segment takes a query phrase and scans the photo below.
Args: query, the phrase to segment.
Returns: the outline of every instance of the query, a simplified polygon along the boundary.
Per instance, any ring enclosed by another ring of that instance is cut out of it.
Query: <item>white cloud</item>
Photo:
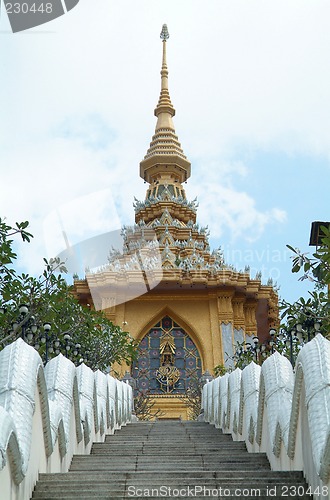
[[[44,218],[43,223],[43,230],[48,256],[53,257],[62,251],[66,249],[66,246],[71,246],[81,241],[110,231],[119,230],[121,226],[119,217],[116,210],[112,194],[110,189],[103,189],[105,190],[93,192],[88,195],[76,198],[65,204],[59,206]]]
[[[24,33],[4,36],[3,54],[7,72],[4,84],[6,117],[4,130],[6,138],[12,139],[13,131],[27,135],[44,133],[53,124],[78,113],[101,113],[120,136],[125,134],[141,147],[152,130],[152,111],[158,97],[161,44],[157,40],[162,22],[167,21],[171,36],[168,49],[171,95],[178,112],[177,125],[180,137],[190,154],[218,155],[219,148],[241,141],[258,146],[329,152],[329,141],[326,131],[330,126],[329,99],[330,70],[327,64],[330,35],[324,20],[329,18],[330,8],[329,2],[301,0],[290,1],[234,0],[229,3],[217,0],[198,1],[194,0],[169,1],[162,5],[151,0],[113,2],[108,0],[99,0],[96,9],[88,2],[83,2],[68,14],[48,25],[55,32],[42,34],[43,28],[33,30],[40,35]]]
[[[199,203],[198,218],[199,222],[204,225],[208,225],[213,238],[218,238],[222,236],[225,231],[229,232],[233,240],[240,238],[250,242],[257,240],[269,224],[276,223],[280,224],[286,221],[286,215],[285,211],[279,208],[275,207],[262,211],[257,209],[255,200],[245,192],[237,190],[234,186],[238,177],[245,178],[248,174],[248,168],[241,163],[233,163],[219,164],[214,163],[208,164],[204,164],[199,169],[198,183],[193,178],[188,191],[197,195]]]

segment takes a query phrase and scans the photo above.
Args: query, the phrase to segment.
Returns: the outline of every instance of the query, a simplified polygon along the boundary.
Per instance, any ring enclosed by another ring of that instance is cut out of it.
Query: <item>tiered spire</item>
[[[172,118],[176,113],[171,101],[168,88],[168,73],[166,51],[166,45],[169,35],[166,24],[164,24],[160,35],[163,45],[163,49],[161,75],[161,88],[159,100],[154,113],[157,118],[157,122],[154,135],[149,148],[144,158],[140,164],[140,176],[146,181],[150,183],[164,179],[182,183],[188,179],[190,175],[190,163],[185,156],[175,131]]]
[[[158,104],[154,112],[155,116],[158,118],[156,126],[156,131],[163,128],[171,128],[174,132],[174,127],[173,123],[172,118],[175,114],[175,110],[172,105],[169,93],[168,86],[168,73],[166,53],[166,42],[169,37],[168,29],[166,24],[164,24],[161,32],[160,37],[163,42],[163,52],[161,74],[161,90],[159,99]]]
[[[163,46],[161,77],[161,88],[159,100],[154,113],[157,118],[157,122],[153,138],[144,160],[140,164],[140,176],[150,183],[144,203],[136,200],[134,206],[136,212],[134,234],[125,235],[126,252],[130,252],[138,239],[137,235],[147,227],[156,236],[159,246],[163,268],[189,267],[197,263],[212,266],[216,264],[217,269],[222,266],[222,257],[217,259],[209,255],[209,246],[206,231],[202,232],[196,222],[197,201],[188,202],[182,183],[190,176],[190,164],[183,152],[175,132],[172,118],[175,114],[168,90],[168,73],[166,53],[166,46],[169,35],[167,27],[164,23],[160,36]]]
[[[98,273],[88,275],[88,284],[75,286],[76,294],[87,303],[91,302],[90,296],[93,289],[93,304],[100,303],[116,321],[121,321],[126,313],[126,308],[116,310],[116,305],[136,298],[155,287],[155,293],[150,295],[146,301],[140,300],[141,314],[150,314],[150,304],[154,304],[157,311],[160,303],[176,305],[177,300],[184,300],[185,312],[188,298],[187,291],[193,288],[204,295],[195,295],[190,305],[195,306],[194,299],[209,301],[212,317],[209,324],[212,331],[211,338],[215,338],[214,324],[231,323],[238,330],[244,329],[247,334],[255,334],[257,305],[260,325],[268,315],[268,325],[277,324],[277,296],[272,288],[263,286],[258,279],[251,279],[248,273],[239,272],[225,264],[221,249],[210,251],[208,227],[200,227],[196,221],[198,204],[196,200],[188,201],[182,184],[190,177],[190,164],[183,152],[173,125],[174,109],[169,95],[166,50],[169,34],[165,24],[160,35],[163,46],[160,96],[155,111],[157,121],[153,138],[146,155],[140,164],[140,176],[149,183],[144,201],[135,200],[135,225],[122,228],[123,248],[122,253],[115,249],[110,250],[108,265]],[[226,340],[223,346],[231,345],[231,334],[227,328],[224,332]],[[135,316],[137,308],[126,307]],[[258,302],[259,299],[267,299],[267,303]],[[136,330],[135,339],[141,333]],[[169,294],[176,289],[175,296]],[[140,324],[133,319],[133,325]],[[221,346],[215,350],[220,353]],[[180,288],[184,289],[181,296]]]

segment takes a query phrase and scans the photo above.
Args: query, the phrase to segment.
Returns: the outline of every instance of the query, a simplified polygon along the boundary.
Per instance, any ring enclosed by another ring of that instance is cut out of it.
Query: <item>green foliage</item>
[[[236,368],[244,369],[246,366],[252,362],[259,364],[262,358],[257,357],[250,343],[242,342],[238,342],[235,346],[235,353],[233,358],[235,367]]]
[[[19,235],[28,243],[33,236],[26,231],[29,222],[17,223],[15,227],[9,226],[0,218],[0,305],[5,309],[5,313],[0,315],[0,350],[9,343],[17,339],[22,333],[22,329],[27,328],[31,321],[42,331],[42,325],[46,322],[51,323],[50,341],[58,340],[60,351],[77,364],[83,360],[93,369],[107,370],[112,363],[124,361],[130,363],[136,356],[137,348],[136,343],[130,336],[128,332],[124,332],[107,319],[103,312],[95,311],[88,307],[81,306],[71,293],[71,289],[61,274],[66,272],[66,268],[58,258],[48,260],[44,258],[44,270],[38,278],[22,273],[20,276],[12,266],[13,262],[17,259],[17,254],[12,250],[13,243],[12,236]],[[18,309],[20,304],[26,304],[30,311],[24,316],[19,317],[18,323],[13,327],[18,317]],[[70,336],[70,350],[65,349],[68,343],[64,341],[64,335]],[[79,355],[74,354],[76,344],[81,346]],[[44,355],[46,346],[41,343],[40,354]],[[57,354],[50,353],[49,358]]]
[[[258,349],[260,349],[256,352],[255,346],[248,342],[243,341],[235,343],[235,352],[233,356],[229,356],[227,352],[226,354],[228,359],[231,359],[233,363],[233,367],[224,368],[222,375],[233,370],[237,368],[243,369],[252,362],[254,362],[261,365],[264,360],[273,353],[269,345],[265,343],[261,347],[259,344]]]
[[[243,368],[253,361],[260,364],[275,350],[279,352],[294,362],[303,344],[317,332],[321,333],[325,336],[330,337],[330,227],[321,226],[321,230],[324,235],[321,239],[321,245],[313,254],[303,253],[298,249],[288,245],[286,246],[293,252],[292,263],[292,273],[303,273],[299,280],[309,280],[315,284],[315,290],[309,293],[309,298],[300,297],[297,301],[291,303],[283,299],[280,301],[281,319],[281,324],[276,333],[273,348],[269,343],[258,347],[258,354],[253,346],[244,342],[235,344],[235,353],[232,358],[235,368]],[[315,330],[315,323],[320,323],[320,330]],[[214,374],[218,375],[218,371],[216,366]],[[298,324],[300,327],[301,339],[299,335]]]
[[[25,230],[28,226],[28,222],[16,223],[15,227],[8,226],[3,219],[0,218],[0,285],[1,289],[0,290],[6,292],[6,285],[15,280],[15,272],[11,265],[17,258],[17,254],[14,252],[12,247],[13,243],[11,236],[20,235],[23,241],[29,242],[33,236]],[[8,290],[7,295],[8,297]]]
[[[286,246],[295,254],[292,259],[293,260],[292,271],[294,273],[299,273],[302,269],[304,274],[299,278],[300,281],[307,279],[315,283],[320,287],[324,287],[330,284],[330,227],[325,226],[321,226],[321,230],[324,235],[321,239],[321,245],[309,258],[309,253],[302,253],[300,250],[289,245]]]
[[[188,420],[197,420],[202,411],[201,408],[202,396],[201,389],[198,378],[196,376],[192,376],[189,382],[188,387],[184,395],[178,396],[180,400],[184,403],[188,410]]]
[[[286,246],[295,254],[292,258],[292,273],[304,272],[299,279],[300,281],[308,279],[315,284],[315,288],[313,292],[309,292],[309,297],[306,299],[302,297],[292,304],[284,300],[281,301],[280,308],[282,312],[281,317],[282,320],[292,317],[298,322],[302,323],[309,319],[318,318],[321,322],[321,333],[328,336],[330,329],[330,231],[330,227],[324,226],[320,226],[324,235],[321,239],[321,244],[311,256],[309,253],[303,253],[298,249],[288,245]]]
[[[329,332],[330,322],[329,308],[330,306],[328,294],[323,291],[315,290],[309,293],[308,299],[301,297],[293,303],[282,300],[280,304],[281,316],[281,320],[286,320],[286,328],[290,329],[293,328],[295,323],[305,323],[309,321],[313,322],[315,319],[319,319],[321,323],[320,331],[324,336]]]
[[[223,365],[221,364],[216,366],[215,365],[213,372],[214,370],[214,375],[215,377],[222,376],[230,370]]]

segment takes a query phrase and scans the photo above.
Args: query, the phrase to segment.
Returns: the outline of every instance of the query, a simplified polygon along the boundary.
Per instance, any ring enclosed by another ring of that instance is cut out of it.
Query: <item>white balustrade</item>
[[[46,472],[66,472],[70,465],[73,454],[89,454],[93,442],[102,442],[108,434],[132,421],[133,394],[130,385],[98,371],[94,372],[83,364],[76,368],[71,361],[61,355],[49,361],[44,369],[39,353],[19,339],[0,352],[0,485],[1,497],[7,500],[26,500],[30,498],[39,473]],[[261,368],[253,362],[242,370],[237,369],[205,384],[203,388],[202,401],[205,421],[232,435],[233,439],[245,441],[249,452],[266,452],[273,470],[302,470],[306,479],[317,499],[330,499],[330,342],[319,334],[303,347],[298,356],[294,372],[288,360],[277,352],[265,360]]]
[[[298,355],[294,371],[288,359],[276,352],[264,361],[261,367],[252,362],[242,370],[237,369],[213,380],[204,385],[202,401],[205,421],[215,425],[225,433],[230,433],[234,440],[245,441],[249,452],[266,452],[272,469],[277,470],[302,470],[316,500],[330,499],[330,342],[319,333],[315,338],[304,346]]]
[[[89,454],[93,442],[102,442],[107,434],[111,434],[132,420],[133,395],[131,386],[99,371],[94,372],[84,364],[76,368],[73,363],[61,354],[48,362],[45,368],[37,351],[25,343],[21,338],[0,352],[0,486],[1,498],[8,500],[30,500],[39,473],[67,472],[74,454]]]

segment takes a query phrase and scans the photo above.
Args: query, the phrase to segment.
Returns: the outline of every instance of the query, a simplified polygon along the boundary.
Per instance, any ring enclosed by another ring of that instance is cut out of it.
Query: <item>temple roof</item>
[[[156,293],[190,290],[203,290],[207,293],[216,293],[216,297],[236,297],[238,301],[244,301],[246,308],[251,300],[268,299],[268,319],[275,325],[277,316],[277,296],[272,287],[262,285],[260,279],[252,279],[248,272],[240,272],[225,263],[221,248],[211,251],[209,241],[209,233],[207,227],[200,227],[197,221],[197,200],[188,201],[182,183],[186,181],[190,175],[190,164],[186,157],[176,136],[173,121],[175,113],[168,90],[168,73],[166,53],[166,46],[169,35],[166,25],[163,25],[161,36],[163,47],[160,96],[155,111],[157,119],[154,136],[147,152],[140,164],[140,176],[149,184],[144,201],[134,200],[135,217],[135,225],[122,227],[123,251],[110,249],[108,263],[100,269],[88,274],[88,286],[105,301],[104,304],[118,304],[149,292],[154,288]],[[75,289],[80,298],[88,297],[89,291],[80,284],[75,284]]]

